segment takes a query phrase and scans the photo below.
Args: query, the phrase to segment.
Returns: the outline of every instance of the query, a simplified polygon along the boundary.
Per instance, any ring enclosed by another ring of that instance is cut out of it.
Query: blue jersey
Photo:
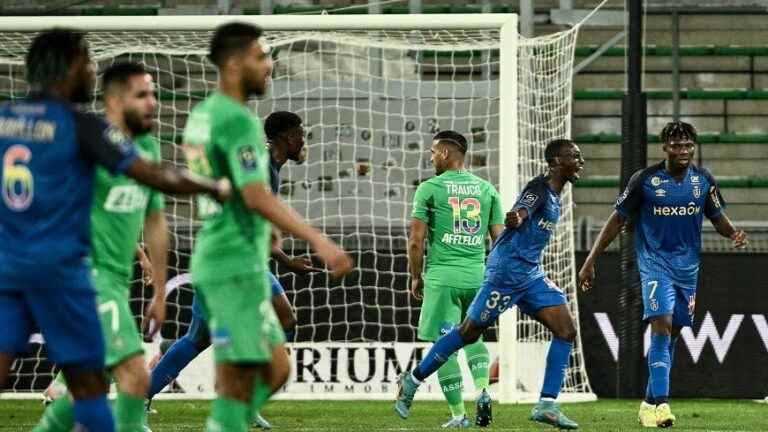
[[[560,217],[561,205],[559,196],[547,183],[545,176],[540,175],[529,182],[523,190],[512,210],[526,209],[528,215],[520,226],[515,229],[505,229],[495,243],[487,261],[486,270],[486,279],[492,282],[517,283],[521,284],[537,278],[543,277],[544,273],[540,263],[542,253],[549,241]]]
[[[714,179],[708,170],[690,165],[680,183],[665,170],[665,161],[658,164],[639,171],[632,176],[625,191],[619,196],[615,208],[624,218],[631,218],[635,231],[637,260],[640,270],[655,270],[661,268],[677,279],[686,280],[697,276],[700,258],[702,221],[704,216],[710,219],[720,218],[726,205]]]
[[[98,116],[80,112],[74,106],[51,97],[41,95],[25,100],[0,104],[0,151],[3,161],[0,171],[2,182],[2,204],[0,208],[0,280],[13,280],[17,281],[65,278],[88,272],[85,260],[90,252],[90,215],[95,164],[101,164],[113,173],[122,173],[138,156],[131,142],[116,128],[111,126]]]
[[[280,182],[280,172],[282,165],[275,161],[275,160],[270,154],[270,183],[273,194],[277,195],[279,190]]]

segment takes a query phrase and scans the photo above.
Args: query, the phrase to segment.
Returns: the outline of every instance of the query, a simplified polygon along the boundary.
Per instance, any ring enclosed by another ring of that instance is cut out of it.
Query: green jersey
[[[164,208],[164,199],[162,194],[123,175],[113,176],[105,169],[99,166],[95,173],[94,198],[91,212],[92,258],[93,268],[111,271],[127,280],[131,277],[136,254],[136,245],[143,227],[146,215],[151,212],[160,211]],[[138,151],[145,159],[159,163],[160,159],[160,150],[158,142],[151,135],[141,135],[133,140]]]
[[[477,289],[482,283],[485,264],[486,238],[490,225],[503,224],[504,218],[499,195],[495,188],[488,182],[466,171],[451,170],[430,179],[419,185],[415,194],[412,213],[412,217],[424,221],[428,226],[428,250],[425,280],[432,285],[466,289]]]
[[[245,185],[253,183],[263,183],[268,187],[269,177],[268,163],[269,158],[260,121],[249,112],[247,108],[230,97],[220,93],[215,93],[196,106],[190,114],[184,134],[184,148],[188,164],[192,171],[209,177],[228,177],[233,185],[232,199],[221,205],[206,195],[197,196],[197,214],[204,223],[197,236],[191,262],[192,280],[201,281],[223,278],[268,270],[271,224],[260,215],[247,209],[240,192]]]

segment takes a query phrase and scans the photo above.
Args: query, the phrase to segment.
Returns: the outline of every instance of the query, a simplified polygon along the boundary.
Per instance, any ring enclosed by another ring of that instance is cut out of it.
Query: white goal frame
[[[284,15],[255,16],[251,15],[201,16],[185,16],[115,17],[104,16],[0,17],[0,32],[34,32],[53,27],[75,28],[84,31],[119,31],[123,32],[170,31],[210,31],[222,24],[234,21],[253,23],[268,31],[395,30],[455,30],[460,29],[483,30],[500,30],[499,89],[499,189],[505,208],[511,206],[519,192],[521,181],[518,177],[518,159],[519,155],[518,138],[518,16],[514,14],[432,14],[428,15],[410,14],[404,15]],[[502,314],[499,325],[500,387],[496,395],[502,403],[514,403],[527,402],[517,389],[516,365],[523,359],[517,359],[517,311]],[[595,400],[594,394],[588,393],[583,395],[570,395],[564,400]],[[5,393],[2,398],[35,396],[26,393],[14,394]]]

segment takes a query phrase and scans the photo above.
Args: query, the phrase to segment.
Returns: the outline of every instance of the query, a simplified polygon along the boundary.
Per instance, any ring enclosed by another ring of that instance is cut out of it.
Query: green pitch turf
[[[390,402],[284,402],[272,402],[262,413],[273,424],[275,432],[286,431],[363,431],[367,432],[386,431],[421,431],[440,430],[440,424],[448,419],[446,403],[417,401],[413,406],[411,419],[402,420],[395,415]],[[768,431],[768,405],[738,400],[674,400],[671,406],[679,421],[672,431]],[[564,413],[580,423],[582,431],[643,431],[636,423],[638,401],[618,400],[602,400],[594,403],[564,404]],[[150,424],[154,432],[187,431],[200,431],[209,409],[209,401],[156,401],[153,406],[158,412],[150,416]],[[6,400],[0,400],[0,431],[29,431],[41,415],[43,407],[39,401]],[[527,421],[531,405],[503,406],[496,404],[494,408],[494,422],[488,431],[554,431],[555,429]],[[472,405],[467,403],[468,412],[474,412]]]

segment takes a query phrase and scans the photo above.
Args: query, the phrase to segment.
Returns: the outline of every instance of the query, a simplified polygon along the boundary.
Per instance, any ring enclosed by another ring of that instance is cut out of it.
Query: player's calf
[[[134,396],[143,398],[146,394],[149,387],[150,380],[148,371],[144,363],[143,355],[137,355],[123,361],[114,368],[113,372],[117,385],[119,391]]]

